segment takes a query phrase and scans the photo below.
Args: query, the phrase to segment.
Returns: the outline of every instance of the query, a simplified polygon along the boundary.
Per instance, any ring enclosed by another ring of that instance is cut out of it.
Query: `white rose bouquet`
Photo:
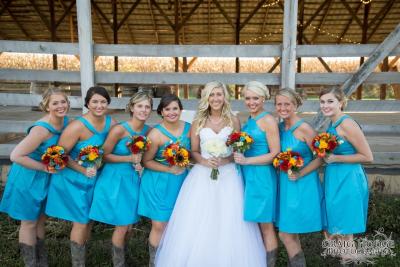
[[[230,152],[231,152],[229,148],[227,147],[226,142],[220,139],[211,139],[204,142],[202,148],[209,154],[214,157],[225,157],[229,156]],[[213,168],[210,176],[212,180],[217,180],[217,179],[219,172],[218,168]]]

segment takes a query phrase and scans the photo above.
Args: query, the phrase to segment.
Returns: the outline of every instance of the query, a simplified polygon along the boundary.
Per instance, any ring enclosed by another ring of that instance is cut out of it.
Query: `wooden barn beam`
[[[97,25],[98,25],[102,33],[104,38],[106,41],[106,43],[110,44],[111,42],[103,26],[99,17],[96,9],[92,9],[92,10],[94,17],[95,20]]]
[[[212,43],[211,42],[211,0],[208,0],[207,8],[208,10],[208,18],[207,25],[208,29],[207,30],[208,40],[208,44]]]
[[[299,16],[299,23],[297,26],[298,29],[296,30],[298,31],[297,36],[297,43],[298,45],[302,45],[303,43],[303,38],[304,30],[303,32],[304,16],[304,10],[305,0],[300,0],[299,5],[300,9]],[[297,72],[300,73],[302,72],[302,58],[300,57],[298,57],[297,62]]]
[[[304,30],[308,27],[319,14],[319,13],[325,6],[328,2],[328,0],[325,0],[317,9],[308,21],[304,24],[303,29]]]
[[[92,29],[91,10],[91,0],[77,0],[77,9],[78,31],[79,43],[80,65],[80,70],[81,92],[82,97],[84,97],[89,88],[95,85],[94,74],[93,47]],[[85,109],[82,110],[85,111]]]
[[[158,31],[156,22],[154,16],[153,10],[152,8],[151,1],[149,0],[147,1],[148,5],[150,14],[154,30],[154,32],[157,45],[158,44],[160,43]]]
[[[70,14],[73,7],[75,6],[76,2],[77,1],[71,1],[70,5],[67,7],[65,9],[62,15],[57,21],[55,24],[56,26],[57,29],[58,27],[62,22],[65,18],[66,16]]]
[[[98,6],[94,0],[91,0],[91,4],[92,4],[94,8],[106,22],[108,26],[112,29],[113,29],[113,26],[111,22],[104,13]]]
[[[240,21],[241,15],[241,4],[240,0],[236,0],[236,14],[235,33],[235,43],[236,45],[240,45],[240,41],[241,19]],[[235,72],[238,73],[240,72],[240,59],[241,58],[237,57],[235,59]],[[240,93],[238,84],[235,84],[235,99],[239,99],[239,95]]]
[[[127,23],[125,24],[129,34],[131,41],[132,45],[133,44],[135,43],[135,39],[130,26],[129,27],[129,23]],[[124,16],[124,17],[128,14],[125,11],[125,9],[123,4],[121,0],[118,0],[118,4],[120,5],[120,10],[121,8],[122,13]]]
[[[235,29],[235,25],[232,21],[232,20],[224,9],[220,4],[218,1],[219,0],[212,0],[213,2],[221,13],[225,18],[230,25],[231,25],[233,29]]]
[[[190,18],[195,12],[198,8],[204,1],[205,0],[198,0],[196,3],[189,12],[181,21],[176,27],[176,30],[179,32],[181,29]]]
[[[54,1],[50,0],[48,0],[49,9],[50,17],[50,25],[51,29],[50,34],[51,32],[51,38],[52,42],[58,41],[57,40],[56,31],[56,27],[55,22],[56,24],[55,17],[55,12]],[[57,54],[53,54],[52,56],[53,70],[57,70],[58,69],[58,65]]]
[[[329,66],[322,57],[317,57],[317,58],[322,65],[326,70],[328,72],[332,72],[331,68]],[[310,42],[307,38],[307,37],[303,35],[303,38],[306,44],[310,44]]]
[[[180,35],[180,39],[182,45],[183,44],[185,43],[185,24],[182,24],[182,29],[183,30],[179,31]],[[179,18],[181,22],[183,18],[182,7],[183,4],[182,1],[178,0],[179,6]],[[179,25],[175,27],[177,27],[181,24],[177,24]],[[183,67],[182,68],[183,70]]]
[[[356,13],[354,13],[354,12],[350,6],[347,2],[346,0],[341,0],[341,1],[345,7],[357,23],[360,27],[362,30],[363,25],[359,18],[358,17]]]
[[[392,7],[393,2],[396,2],[393,0],[389,0],[380,10],[369,22],[369,25],[373,25],[374,24],[380,19],[381,15],[385,13],[388,8],[390,9],[391,5]]]
[[[356,73],[355,73],[348,79],[344,83],[341,87],[343,90],[346,96],[350,96],[357,88],[361,84],[363,83],[384,58],[386,58],[395,47],[399,44],[400,40],[400,22],[396,27],[385,39],[381,44],[377,46],[373,52]],[[316,129],[320,129],[323,125],[324,126],[327,120],[322,114],[320,110],[317,116],[313,119],[313,124]]]
[[[177,31],[177,25],[179,25],[179,0],[174,0],[174,19],[175,25],[174,29],[175,39],[175,44],[178,45],[179,43],[179,31]],[[175,72],[179,72],[179,57],[175,57]],[[175,88],[175,93],[179,98],[180,90],[179,85],[180,84],[176,83]]]
[[[194,57],[189,61],[188,66],[188,71],[190,69],[192,65],[196,62],[198,58],[196,57]]]
[[[278,67],[276,66],[279,66],[281,61],[280,58],[278,58],[273,65],[273,66],[266,72],[271,73]]]
[[[367,40],[368,23],[368,19],[370,8],[371,5],[369,4],[365,5],[364,6],[363,27],[362,30],[362,37],[361,42],[362,44],[366,44]],[[356,95],[356,99],[358,100],[362,99],[362,94],[363,86],[362,84],[357,88]],[[365,58],[361,56],[360,61],[360,67],[364,62]]]
[[[396,56],[395,58],[390,61],[389,65],[389,69],[392,69],[400,58],[400,56]]]
[[[342,40],[345,35],[350,27],[353,21],[354,17],[352,16],[351,16],[348,23],[346,25],[344,29],[340,35],[339,36],[336,42],[339,43],[341,43]],[[353,12],[356,14],[357,14],[359,10],[362,5],[361,1],[360,1],[357,6],[355,11]]]
[[[0,0],[0,3],[2,6],[0,10],[0,16],[2,15],[4,11],[6,11],[9,5],[11,4],[12,0],[6,1],[2,0],[1,2]]]
[[[117,0],[113,0],[111,1],[112,7],[112,11],[113,19],[112,21],[113,25],[113,42],[114,44],[118,44],[118,15],[117,4]],[[114,56],[114,71],[117,72],[118,72],[119,69],[118,56]],[[116,83],[114,85],[114,96],[117,97],[119,96],[119,85],[120,84]]]
[[[265,3],[265,0],[260,0],[262,1],[259,1],[255,8],[254,8],[243,22],[243,23],[240,24],[239,30],[242,30],[247,24],[251,19],[259,10]]]
[[[121,20],[118,24],[117,27],[117,31],[119,30],[124,23],[126,21],[136,8],[140,2],[142,0],[136,0],[128,11]],[[123,9],[121,1],[120,4],[121,2],[121,6]]]
[[[11,1],[10,1],[3,5],[3,7],[9,14],[12,19],[21,31],[28,39],[33,40],[33,39],[29,34],[24,28],[22,25],[17,19],[9,8],[8,5]]]
[[[325,21],[327,16],[330,9],[331,3],[332,5],[333,0],[328,0],[328,3],[324,13],[319,24],[318,29],[322,29],[322,27]],[[311,44],[314,44],[318,36],[320,31],[316,29],[314,32],[314,34],[311,40]]]
[[[33,8],[49,32],[51,33],[52,31],[50,24],[47,20],[45,16],[42,14],[40,10],[36,4],[34,0],[29,0]],[[48,0],[48,2],[50,8],[50,3]],[[53,5],[54,7],[54,4]]]
[[[151,4],[157,9],[160,14],[165,20],[172,29],[174,32],[175,30],[175,26],[168,17],[158,4],[155,0],[150,0]]]
[[[281,65],[281,88],[288,88],[295,89],[296,61],[296,45],[297,27],[298,5],[298,0],[294,0],[290,1],[284,1],[284,24],[283,37]]]
[[[367,42],[370,40],[381,24],[386,16],[389,12],[395,1],[396,0],[392,0],[387,3],[375,17],[380,17],[379,21],[377,22],[375,26],[369,34],[368,39],[367,37]],[[371,23],[369,23],[369,26],[372,25],[375,20],[373,19]]]
[[[385,100],[387,95],[387,84],[381,84],[380,87],[380,100]],[[389,61],[387,56],[383,61],[383,63],[381,69],[382,72],[388,72],[389,70]]]
[[[261,25],[260,34],[258,35],[263,36],[264,34],[264,32],[267,21],[266,19],[268,15],[270,8],[271,7],[267,7],[266,6],[264,15],[263,19],[263,23]]]

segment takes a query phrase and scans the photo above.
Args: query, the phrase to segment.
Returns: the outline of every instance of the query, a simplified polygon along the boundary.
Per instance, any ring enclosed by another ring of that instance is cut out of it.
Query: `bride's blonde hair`
[[[226,86],[222,83],[218,81],[214,81],[206,84],[203,89],[201,93],[201,97],[196,115],[193,122],[197,125],[197,129],[196,134],[198,134],[201,129],[205,126],[206,122],[210,115],[210,111],[209,98],[211,93],[213,89],[218,88],[222,88],[224,95],[224,103],[222,109],[221,116],[223,120],[225,126],[233,127],[232,115],[233,116],[230,104],[230,96]]]

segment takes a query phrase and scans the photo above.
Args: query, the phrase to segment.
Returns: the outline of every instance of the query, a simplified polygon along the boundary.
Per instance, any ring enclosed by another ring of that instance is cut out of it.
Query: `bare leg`
[[[264,244],[267,254],[267,266],[272,267],[276,266],[277,255],[278,249],[277,251],[278,246],[278,242],[274,227],[272,223],[262,223],[261,222],[260,227],[262,233]]]
[[[70,236],[71,244],[71,252],[72,266],[75,267],[84,267],[85,265],[86,247],[86,243],[89,237],[89,232],[91,228],[92,227],[88,224],[83,224],[75,222],[74,221]]]
[[[155,255],[160,242],[161,238],[166,226],[166,223],[162,222],[154,221],[152,221],[152,226],[151,231],[149,237],[149,267],[151,267],[155,266]]]
[[[300,240],[298,234],[293,234],[281,232],[279,232],[279,236],[285,247],[287,251],[289,259],[290,265],[290,266],[297,267],[304,267],[306,266],[305,259],[301,246]]]

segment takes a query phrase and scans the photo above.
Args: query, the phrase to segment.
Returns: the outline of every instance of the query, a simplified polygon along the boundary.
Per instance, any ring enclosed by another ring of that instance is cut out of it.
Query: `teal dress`
[[[277,182],[277,174],[272,164],[264,164],[262,165],[242,165],[241,168],[244,179],[245,188],[244,195],[244,220],[261,223],[271,223],[275,222],[276,212]],[[242,127],[242,131],[247,132],[254,140],[254,142],[250,149],[244,152],[245,157],[253,157],[268,154],[270,151],[268,145],[266,134],[257,124],[257,121],[267,115],[267,112],[263,112],[254,118],[249,117],[247,123]]]
[[[366,227],[368,208],[368,180],[361,163],[348,163],[334,162],[326,165],[324,179],[325,199],[326,203],[327,223],[327,229],[330,234],[349,234],[362,233],[366,231]],[[353,145],[342,137],[343,142],[334,150],[333,154],[338,155],[350,155],[358,153]],[[340,137],[335,128],[342,123],[346,119],[351,119],[348,115],[344,115],[336,122],[330,125],[327,132]]]
[[[156,221],[167,222],[171,215],[182,184],[187,174],[187,170],[182,173],[183,174],[175,175],[170,173],[155,171],[156,170],[145,169],[142,176],[140,188],[139,205],[139,214]],[[175,142],[179,141],[183,146],[190,150],[190,139],[187,135],[190,129],[190,123],[185,122],[183,133],[177,138],[170,133],[161,125],[156,125],[155,128],[158,129],[161,133],[169,138],[171,142]],[[155,160],[162,160],[162,154],[166,146],[171,143],[167,142],[157,150]],[[160,163],[167,165],[167,164],[164,160]]]
[[[322,187],[317,170],[315,170],[295,181],[289,180],[287,172],[279,171],[279,204],[278,227],[280,232],[291,233],[306,233],[320,231],[323,227],[323,194]],[[293,133],[304,121],[299,119],[290,129],[286,130],[283,122],[279,124],[280,132],[281,151],[285,151],[290,148],[293,152],[298,152],[304,158],[304,167],[313,160],[313,154],[306,142],[298,140]]]
[[[36,221],[44,211],[49,184],[51,176],[49,173],[37,170],[27,168],[17,163],[13,163],[10,170],[0,206],[0,211],[5,212],[11,217],[18,220],[23,220]],[[56,145],[62,131],[55,130],[53,126],[46,122],[42,121],[37,121],[27,130],[28,134],[33,127],[42,127],[48,130],[53,135],[42,143],[41,143],[37,149],[28,156],[37,161],[41,161],[41,157],[45,152],[47,148],[53,145]],[[65,116],[63,129],[68,123],[68,118]]]
[[[89,222],[89,213],[93,197],[94,188],[97,178],[101,171],[98,172],[96,177],[88,177],[79,172],[67,167],[53,176],[49,187],[48,198],[45,213],[49,216],[79,223],[85,224]],[[93,134],[91,137],[85,140],[78,141],[72,149],[70,153],[70,157],[75,160],[77,160],[80,150],[85,147],[91,145],[98,146],[102,146],[110,129],[111,123],[111,117],[106,115],[106,122],[104,128],[101,132],[97,131],[93,125],[83,117],[79,117],[77,120],[81,121]]]
[[[131,163],[125,162],[112,163],[108,161],[105,165],[98,179],[95,187],[93,200],[89,215],[90,219],[112,225],[121,226],[136,223],[139,219],[137,211],[139,196],[139,190],[140,178]],[[132,155],[127,144],[132,136],[145,135],[150,127],[145,124],[141,132],[134,132],[127,122],[120,123],[130,135],[121,138],[115,146],[112,154],[124,156]]]

